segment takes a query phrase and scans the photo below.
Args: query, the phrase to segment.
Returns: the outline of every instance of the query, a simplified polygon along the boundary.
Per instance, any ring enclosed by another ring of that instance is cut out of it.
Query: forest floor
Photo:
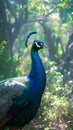
[[[25,126],[22,130],[73,130],[68,128],[68,123],[70,122],[67,121],[62,122],[64,123],[59,123],[55,120],[43,123],[41,122],[42,118],[41,120],[40,116],[37,115],[29,124]],[[51,126],[51,127],[50,128],[50,126]]]

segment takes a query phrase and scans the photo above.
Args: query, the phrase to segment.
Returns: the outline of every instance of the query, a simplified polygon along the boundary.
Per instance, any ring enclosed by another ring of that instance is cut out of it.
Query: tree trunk
[[[7,33],[6,26],[6,17],[5,13],[4,0],[1,0],[0,3],[0,43],[4,41],[5,40],[6,42],[6,31]]]
[[[56,61],[57,60],[55,56],[56,52],[54,44],[51,36],[51,32],[50,28],[48,28],[44,22],[43,22],[42,26],[46,37],[46,41],[49,47],[49,56],[52,61]]]
[[[9,1],[6,1],[6,4],[4,0],[1,0],[0,3],[0,43],[5,40],[6,41],[7,41],[6,47],[9,53],[12,55],[12,51],[13,45],[17,36],[22,25],[26,23],[28,19],[28,5],[27,7],[28,3],[28,0],[22,1],[23,10],[22,11],[19,16],[18,18],[16,15],[16,11],[17,10],[13,11],[13,5],[10,5]],[[6,7],[10,12],[13,17],[14,17],[15,21],[14,23],[10,22],[12,21],[6,18]]]
[[[18,34],[20,29],[23,24],[27,24],[26,23],[28,19],[28,5],[27,7],[28,3],[28,0],[24,0],[26,1],[22,1],[22,5],[24,5],[26,6],[22,8],[24,8],[24,12],[23,10],[22,12],[19,16],[18,18],[14,18],[16,19],[14,23],[12,24],[13,23],[8,23],[7,30],[7,42],[8,40],[7,45],[9,52],[12,52],[13,45]],[[14,17],[16,17],[16,13],[15,11]],[[10,10],[11,12],[13,11],[11,10]]]

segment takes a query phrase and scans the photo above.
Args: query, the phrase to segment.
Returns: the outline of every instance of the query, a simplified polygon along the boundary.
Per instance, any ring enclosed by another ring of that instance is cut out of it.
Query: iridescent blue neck
[[[39,105],[44,89],[45,89],[46,81],[46,76],[45,72],[44,67],[38,53],[38,51],[33,51],[35,50],[31,49],[31,58],[32,62],[31,66],[31,70],[29,74],[30,83],[31,85],[30,84],[30,89],[32,92],[31,93],[35,102],[37,102]]]

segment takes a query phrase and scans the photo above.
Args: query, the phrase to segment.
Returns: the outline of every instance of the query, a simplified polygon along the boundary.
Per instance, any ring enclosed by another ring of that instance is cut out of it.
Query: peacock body
[[[31,64],[31,68],[30,72],[27,77],[21,77],[11,78],[0,82],[0,127],[10,127],[10,128],[14,127],[19,128],[23,127],[23,126],[31,121],[36,114],[40,105],[41,101],[41,98],[45,88],[46,82],[46,77],[45,70],[40,57],[38,53],[38,50],[42,49],[45,45],[42,41],[36,40],[34,40],[34,41],[31,48],[31,59],[32,63]],[[27,38],[26,41],[27,41],[29,40],[27,40],[32,33],[30,33]],[[27,46],[27,42],[26,42],[26,46]],[[24,83],[25,80],[25,85]]]

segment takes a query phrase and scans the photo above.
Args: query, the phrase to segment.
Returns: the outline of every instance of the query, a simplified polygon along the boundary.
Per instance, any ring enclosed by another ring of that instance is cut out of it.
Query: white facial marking
[[[39,49],[40,47],[41,46],[37,44],[39,43],[35,42],[36,45]]]

